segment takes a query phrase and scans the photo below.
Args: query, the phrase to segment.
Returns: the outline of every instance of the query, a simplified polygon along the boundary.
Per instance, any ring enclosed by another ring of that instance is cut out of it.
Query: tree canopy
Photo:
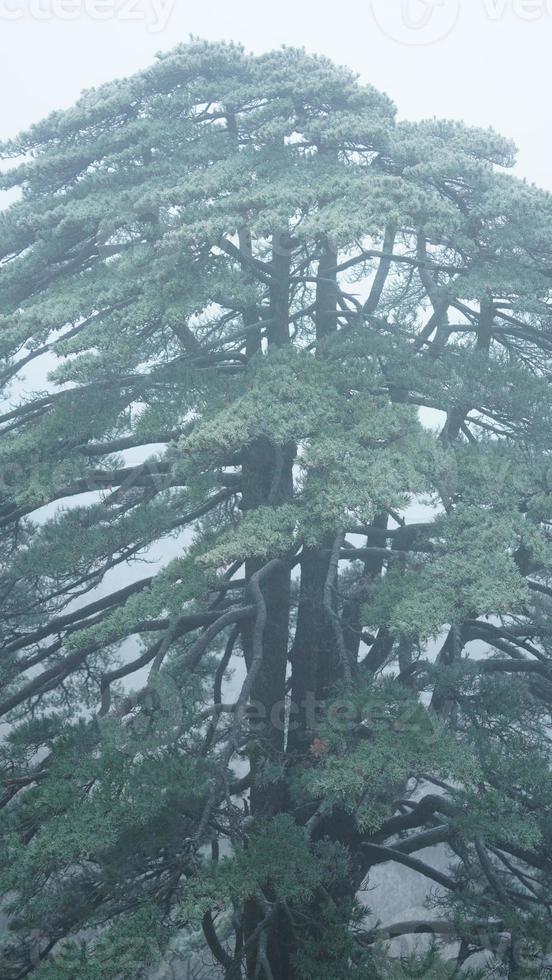
[[[53,114],[0,148],[2,189],[18,189],[17,200],[0,214],[0,713],[6,729],[1,754],[0,888],[9,925],[0,953],[5,980],[121,980],[152,976],[162,962],[203,942],[226,980],[328,980],[402,977],[375,907],[369,921],[356,896],[372,867],[387,861],[426,877],[431,910],[420,922],[395,924],[393,935],[433,934],[437,943],[458,941],[456,961],[433,956],[424,975],[443,979],[478,950],[495,951],[510,978],[541,975],[551,927],[552,489],[552,197],[512,175],[515,147],[501,136],[452,121],[398,122],[391,100],[326,59],[288,48],[256,57],[233,45],[191,41],[136,75],[85,93],[71,109]],[[442,845],[446,870],[432,864],[427,847]]]

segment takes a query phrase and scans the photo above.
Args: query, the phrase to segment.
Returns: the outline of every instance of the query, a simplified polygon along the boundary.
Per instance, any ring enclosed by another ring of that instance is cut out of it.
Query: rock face
[[[197,955],[191,958],[176,954],[165,961],[151,976],[151,980],[222,980],[224,971],[209,958],[207,952],[203,955]]]
[[[437,913],[428,908],[428,898],[435,898],[443,894],[443,890],[436,885],[428,888],[428,882],[416,872],[406,867],[400,868],[392,864],[383,864],[377,866],[369,873],[359,897],[369,910],[367,920],[369,925],[386,927],[405,922],[434,922],[438,917]],[[424,936],[410,934],[391,940],[389,950],[395,957],[405,957],[428,948],[429,940]],[[435,846],[416,853],[420,860],[443,872],[448,872],[448,856],[442,846]],[[446,959],[458,951],[458,944],[450,944],[441,947],[441,953]],[[377,916],[373,914],[373,910],[377,910]]]

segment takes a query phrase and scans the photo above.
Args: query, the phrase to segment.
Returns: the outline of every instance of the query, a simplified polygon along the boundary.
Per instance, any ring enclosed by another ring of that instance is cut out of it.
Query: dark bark
[[[292,712],[289,740],[290,749],[300,753],[305,751],[312,740],[316,700],[327,689],[328,673],[327,662],[331,659],[334,642],[330,625],[326,620],[324,612],[324,590],[330,558],[330,548],[304,547],[301,560],[301,580],[296,630],[291,654],[292,668],[292,686],[291,690]]]

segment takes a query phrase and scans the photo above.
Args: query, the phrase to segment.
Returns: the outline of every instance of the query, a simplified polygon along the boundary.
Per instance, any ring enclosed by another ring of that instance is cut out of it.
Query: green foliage
[[[361,830],[375,832],[387,818],[393,815],[394,795],[414,772],[425,772],[468,785],[476,785],[481,775],[480,765],[475,754],[452,738],[437,716],[426,710],[412,693],[391,682],[385,682],[357,696],[355,708],[356,725],[351,723],[350,702],[329,705],[326,725],[321,726],[319,736],[328,747],[314,767],[308,767],[301,780],[301,787],[330,810],[335,805],[352,812]],[[345,706],[348,710],[346,716],[339,723],[340,711]]]
[[[134,980],[147,977],[160,958],[167,941],[167,930],[161,925],[156,909],[144,909],[126,916],[111,926],[106,937],[86,942],[66,944],[55,959],[39,967],[35,972],[39,980],[71,980],[77,976],[83,980]]]
[[[445,623],[460,624],[467,618],[474,619],[482,615],[514,613],[521,610],[527,598],[527,587],[512,555],[520,541],[519,517],[515,514],[494,514],[489,510],[467,504],[457,507],[452,514],[440,517],[434,522],[433,555],[419,564],[419,569],[405,572],[392,570],[381,583],[366,609],[367,625],[385,624],[397,634],[428,637],[439,633]]]
[[[279,351],[254,360],[244,380],[246,391],[227,408],[222,410],[212,419],[206,418],[182,444],[183,451],[197,449],[211,451],[237,449],[247,445],[260,436],[266,436],[275,446],[306,439],[326,425],[331,425],[333,419],[339,412],[340,403],[330,368],[314,359],[310,354],[292,349]]]
[[[323,863],[315,858],[310,848],[304,831],[287,814],[280,814],[259,828],[248,842],[247,849],[219,863],[209,870],[197,884],[192,884],[186,901],[179,910],[179,917],[189,925],[199,924],[205,911],[213,907],[223,909],[234,903],[253,898],[261,889],[267,889],[274,899],[297,903],[308,901],[321,881],[323,874]]]

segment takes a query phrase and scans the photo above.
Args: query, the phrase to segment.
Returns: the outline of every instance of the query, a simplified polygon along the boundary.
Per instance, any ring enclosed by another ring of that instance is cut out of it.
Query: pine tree
[[[0,890],[10,925],[0,953],[3,977],[53,980],[148,977],[173,952],[204,942],[227,980],[325,980],[403,976],[407,967],[387,956],[389,932],[368,922],[356,896],[371,868],[386,861],[424,875],[435,907],[424,920],[393,926],[393,935],[433,934],[436,942],[459,940],[458,965],[478,950],[495,950],[510,978],[541,975],[549,941],[552,898],[550,715],[552,706],[551,539],[552,198],[508,173],[516,157],[509,140],[453,122],[398,123],[390,100],[325,59],[290,48],[254,58],[237,46],[192,41],[135,76],[91,91],[2,147],[3,189],[19,188],[19,199],[0,215],[1,484],[0,489],[0,712],[3,719]],[[438,980],[454,969],[437,955],[411,966]],[[437,843],[447,855],[445,872],[423,857]],[[180,555],[152,568],[144,560],[175,551]]]

